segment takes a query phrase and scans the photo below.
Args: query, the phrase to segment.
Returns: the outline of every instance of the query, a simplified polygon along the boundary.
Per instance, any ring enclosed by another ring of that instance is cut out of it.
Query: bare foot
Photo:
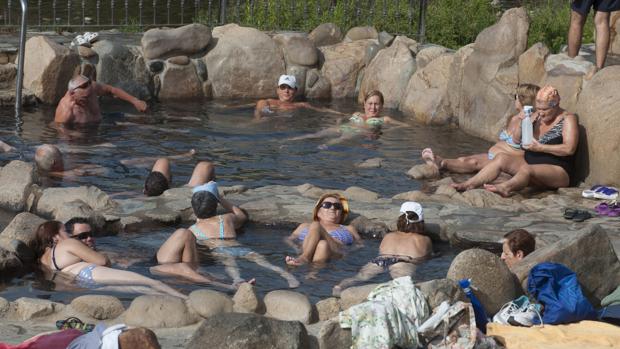
[[[472,188],[469,187],[469,184],[466,182],[462,182],[460,183],[453,183],[449,185],[460,192],[465,191]]]
[[[307,263],[302,257],[296,258],[297,257],[286,256],[285,259],[286,264],[292,266],[300,266]]]
[[[489,191],[492,192],[496,193],[502,196],[503,197],[508,197],[512,194],[504,186],[500,184],[496,185],[490,184],[484,184],[484,188]]]

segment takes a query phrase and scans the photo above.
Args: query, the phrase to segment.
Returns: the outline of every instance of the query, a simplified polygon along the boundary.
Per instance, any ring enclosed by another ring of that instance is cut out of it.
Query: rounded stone
[[[189,57],[182,55],[180,56],[175,56],[168,59],[167,61],[172,64],[181,65],[187,65],[191,62],[190,61]]]
[[[126,324],[130,326],[154,328],[165,328],[186,326],[195,323],[199,320],[195,313],[190,313],[186,305],[185,301],[178,297],[158,295],[143,295],[134,299],[130,306],[124,314]]]
[[[455,257],[447,273],[447,278],[456,281],[463,279],[471,279],[474,293],[484,307],[488,316],[495,314],[500,309],[503,304],[516,298],[522,293],[515,276],[498,256],[488,251],[480,249],[470,249],[462,252]]]
[[[342,39],[342,33],[340,29],[336,24],[332,23],[323,23],[318,26],[313,30],[309,33],[308,38],[314,43],[316,47],[331,45],[339,43]]]
[[[193,310],[201,316],[207,318],[214,315],[232,312],[233,308],[233,301],[228,296],[223,293],[212,290],[203,289],[203,290],[192,291],[189,296],[187,303]]]
[[[318,301],[315,306],[317,310],[318,318],[319,321],[322,321],[330,319],[338,315],[341,310],[340,301],[334,297],[330,297],[325,299]]]
[[[96,319],[101,320],[113,319],[122,314],[125,309],[120,300],[116,297],[104,295],[86,295],[75,298],[71,303],[71,307],[81,313],[86,314]]]
[[[94,56],[98,54],[92,49],[88,47],[84,46],[78,46],[78,52],[81,57],[88,58],[89,58]]]
[[[367,26],[361,26],[359,27],[355,27],[350,29],[345,36],[345,39],[348,39],[352,41],[368,39],[378,39],[378,34],[377,30],[373,27]]]
[[[352,287],[348,288],[342,291],[341,296],[340,294],[341,299],[340,303],[343,311],[347,309],[354,305],[361,303],[365,301],[369,293],[380,284],[369,284],[367,285]]]
[[[20,320],[30,320],[34,318],[46,316],[51,314],[64,308],[63,304],[53,302],[48,300],[32,298],[23,297],[15,300],[14,304],[16,308],[16,318]]]
[[[312,307],[307,297],[300,293],[284,290],[276,290],[268,293],[264,298],[267,315],[280,320],[291,321],[299,321],[305,324],[310,323],[312,311]]]
[[[233,298],[234,306],[233,304],[233,309],[235,312],[248,313],[252,313],[257,311],[260,306],[260,302],[256,294],[254,286],[248,283],[242,283],[239,287]]]

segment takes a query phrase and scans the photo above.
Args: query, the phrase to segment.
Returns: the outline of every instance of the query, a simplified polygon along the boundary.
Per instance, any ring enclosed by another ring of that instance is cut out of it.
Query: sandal
[[[593,218],[592,214],[590,212],[583,210],[577,210],[577,211],[573,217],[572,218],[573,221],[578,222],[582,222],[588,219]]]
[[[83,322],[79,318],[75,317],[70,317],[64,320],[60,320],[56,321],[56,328],[60,330],[67,329],[77,329],[84,332],[90,332],[94,329],[95,325],[93,324],[87,324]]]
[[[566,208],[564,212],[563,217],[566,219],[573,219],[579,210],[574,208]]]

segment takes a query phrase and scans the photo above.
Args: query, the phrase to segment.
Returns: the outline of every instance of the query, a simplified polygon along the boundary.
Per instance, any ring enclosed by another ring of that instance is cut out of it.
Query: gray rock
[[[432,61],[437,58],[446,53],[452,53],[453,51],[449,49],[442,46],[436,45],[423,45],[420,49],[416,56],[416,64],[418,69],[421,69],[425,67]]]
[[[392,35],[384,31],[383,31],[378,34],[378,40],[381,45],[387,47],[391,45],[395,37],[395,36]]]
[[[358,163],[355,166],[359,168],[370,169],[375,168],[379,168],[381,167],[384,160],[383,158],[371,158]]]
[[[182,299],[176,297],[170,296],[143,295],[138,297],[133,300],[130,306],[124,314],[125,323],[130,326],[142,326],[152,328],[159,328],[180,327],[189,325],[198,322],[198,317],[195,313],[191,313]]]
[[[299,321],[305,324],[310,323],[312,314],[312,307],[307,297],[301,293],[285,290],[275,290],[266,294],[264,298],[264,302],[267,315],[280,320],[291,321]]]
[[[204,290],[197,290],[190,293],[187,303],[196,313],[205,318],[206,318],[223,313],[228,313],[233,311],[233,300],[223,293],[212,290],[202,289]]]
[[[345,40],[355,41],[357,40],[374,39],[378,39],[378,34],[377,30],[373,27],[367,26],[360,26],[358,27],[354,27],[349,30],[345,36]]]
[[[13,303],[15,307],[13,317],[18,320],[28,320],[49,315],[64,308],[63,304],[58,303],[43,299],[22,297],[14,301]]]
[[[242,283],[239,287],[233,298],[233,310],[236,312],[246,313],[250,313],[259,312],[261,305],[261,303],[256,294],[254,286],[248,283]]]
[[[8,274],[16,271],[22,268],[23,264],[22,262],[13,251],[10,251],[0,247],[0,271],[4,274]]]
[[[196,69],[196,73],[197,73],[201,80],[206,82],[208,79],[208,73],[207,68],[203,60],[201,59],[193,59],[192,62],[194,65]]]
[[[406,174],[414,179],[422,179],[435,178],[439,177],[439,172],[436,167],[431,166],[427,164],[420,164],[412,167]]]
[[[323,299],[317,302],[315,305],[317,312],[319,321],[322,321],[330,319],[338,315],[341,310],[340,303],[339,299],[332,297],[328,297],[330,298]]]
[[[167,62],[178,65],[187,65],[191,62],[190,61],[189,57],[182,55],[178,56],[174,56],[168,59]]]
[[[17,75],[17,66],[14,64],[0,64],[0,89],[14,89],[15,85],[15,79]]]
[[[307,331],[301,323],[296,321],[282,321],[252,314],[229,313],[214,316],[203,322],[189,340],[186,349],[203,349],[206,345],[210,348],[229,349],[246,348],[244,349],[262,349],[266,348],[279,349],[303,349],[308,347],[308,340]]]
[[[380,284],[367,284],[367,285],[352,287],[346,289],[342,291],[340,297],[341,297],[340,302],[342,310],[346,310],[352,306],[366,301],[369,293],[376,288]]]
[[[381,238],[389,232],[389,227],[384,223],[371,220],[364,216],[358,216],[349,223],[354,226],[358,231],[360,235],[366,238]]]
[[[373,43],[367,46],[366,49],[364,57],[364,63],[367,67],[372,62],[382,48],[378,43]]]
[[[360,187],[353,186],[348,188],[344,191],[343,195],[349,199],[364,202],[374,202],[379,198],[379,194],[365,189]]]
[[[530,47],[529,49],[519,56],[519,83],[528,83],[542,86],[546,72],[545,69],[545,60],[550,52],[549,48],[544,44],[539,42]]]
[[[352,347],[352,340],[351,331],[348,329],[342,329],[340,326],[338,321],[334,320],[327,320],[323,325],[320,330],[318,336],[319,348],[324,349],[344,349]]]
[[[184,99],[199,98],[204,96],[202,82],[196,71],[194,65],[182,65],[168,64],[163,72],[160,76],[161,81],[161,85],[158,96],[159,99],[164,100]]]
[[[332,23],[323,23],[318,26],[308,35],[308,39],[312,41],[315,45],[317,47],[332,45],[339,43],[342,39],[342,33],[340,29],[336,24]]]
[[[5,299],[6,298],[0,297],[0,317],[1,317],[9,310],[10,306],[10,302]]]
[[[72,308],[81,313],[86,314],[91,317],[100,320],[114,319],[121,315],[125,310],[124,306],[118,298],[112,296],[102,295],[86,295],[75,298],[70,304]]]
[[[0,170],[0,207],[11,211],[18,212],[24,210],[26,206],[26,202],[31,192],[31,186],[38,180],[32,164],[17,160],[13,160]]]
[[[105,224],[105,219],[101,212],[112,210],[116,207],[115,202],[111,200],[107,194],[96,187],[92,186],[83,187],[59,188],[48,188],[44,190],[36,206],[35,212],[39,215],[50,217],[63,222],[74,217],[82,217],[90,219],[92,225],[96,227],[101,227]]]
[[[339,98],[354,97],[358,95],[356,88],[359,74],[365,66],[366,51],[370,45],[376,44],[376,40],[359,40],[351,42],[344,42],[336,45],[319,47],[324,57],[324,62],[321,69],[321,75],[326,78],[331,86],[331,98]]]
[[[97,55],[97,53],[89,47],[83,46],[79,45],[81,46],[78,46],[78,53],[81,57],[86,58],[90,58]]]
[[[45,222],[45,220],[31,213],[23,212],[16,215],[6,228],[0,233],[0,237],[10,239],[16,239],[25,243],[26,245],[31,246],[36,238],[36,230],[39,225]]]
[[[318,61],[318,51],[313,41],[303,36],[287,34],[278,34],[273,37],[274,41],[279,44],[283,52],[285,61],[287,65],[299,65],[308,67],[315,66]]]
[[[453,304],[457,301],[467,301],[466,295],[463,292],[456,281],[448,279],[437,279],[415,284],[425,296],[431,310],[434,309],[444,301]]]
[[[308,69],[307,67],[298,65],[287,65],[286,74],[295,76],[298,86],[297,95],[304,95],[305,93],[306,81],[306,77]]]
[[[5,238],[0,235],[0,248],[12,253],[23,263],[28,263],[35,262],[35,258],[33,250],[27,245],[23,241],[15,239]]]
[[[305,96],[311,99],[326,99],[331,97],[331,86],[329,80],[324,77],[317,69],[310,69],[307,73],[306,79]]]
[[[207,27],[201,24],[194,23],[182,27],[171,29],[151,29],[145,32],[141,40],[142,48],[144,55],[147,59],[164,58],[177,55],[185,55],[190,56],[206,49],[211,39],[211,30]]]
[[[447,278],[456,281],[467,278],[470,278],[474,287],[474,293],[483,305],[488,315],[494,314],[500,309],[503,304],[516,298],[523,293],[516,280],[515,276],[510,271],[504,262],[495,255],[490,252],[479,249],[471,249],[462,252],[455,257],[447,273]]]

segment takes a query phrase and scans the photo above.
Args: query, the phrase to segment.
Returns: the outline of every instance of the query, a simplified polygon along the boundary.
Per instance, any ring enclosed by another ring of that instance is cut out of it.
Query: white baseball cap
[[[400,213],[413,212],[417,214],[419,220],[411,221],[408,218],[407,221],[409,223],[416,223],[424,220],[423,214],[423,210],[422,206],[418,203],[416,202],[410,201],[402,204],[400,208]]]
[[[286,85],[294,89],[297,89],[297,84],[295,76],[291,75],[281,75],[278,82],[278,86],[285,85]]]

